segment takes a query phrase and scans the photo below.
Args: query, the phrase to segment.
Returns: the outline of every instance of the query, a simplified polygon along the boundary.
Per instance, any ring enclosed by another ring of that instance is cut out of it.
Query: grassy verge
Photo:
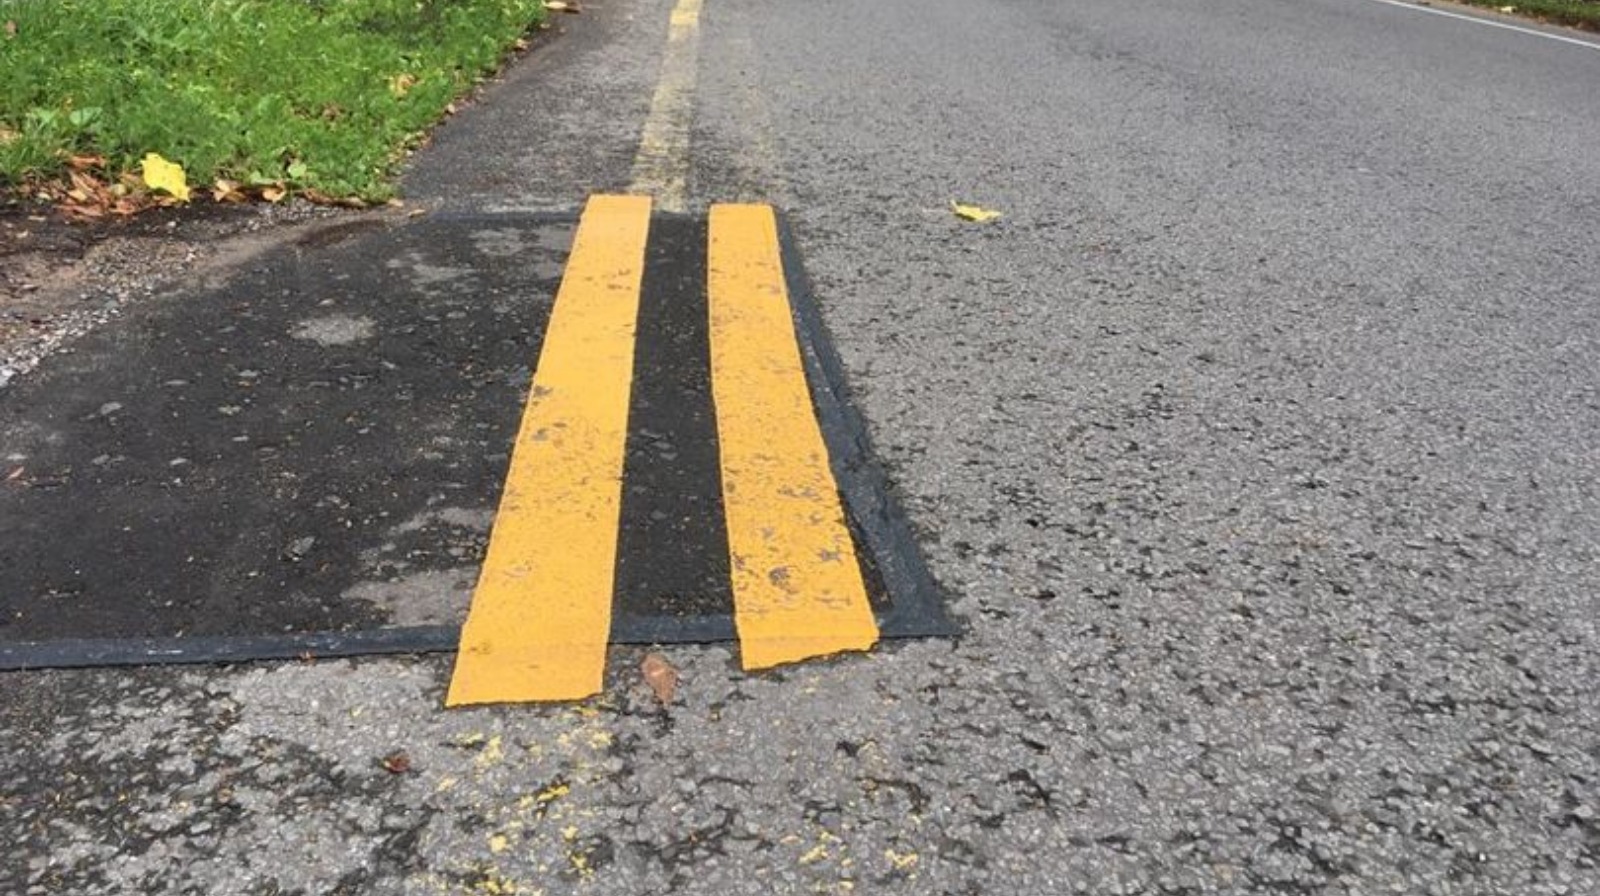
[[[224,179],[275,192],[283,187],[378,201],[392,194],[389,178],[401,153],[542,16],[542,0],[0,0],[0,187],[17,187],[91,168],[107,184],[138,170],[146,153],[156,153],[183,166],[192,184]]]
[[[1600,31],[1600,0],[1458,0],[1469,5],[1501,10],[1553,23]]]

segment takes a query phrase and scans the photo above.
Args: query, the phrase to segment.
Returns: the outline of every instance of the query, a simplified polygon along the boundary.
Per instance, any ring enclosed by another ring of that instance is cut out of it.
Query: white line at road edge
[[[1401,0],[1373,0],[1371,1],[1418,12],[1434,14],[1477,24],[1504,29],[1596,50],[1600,50],[1600,44],[1529,28],[1509,24],[1475,16],[1452,12]]]

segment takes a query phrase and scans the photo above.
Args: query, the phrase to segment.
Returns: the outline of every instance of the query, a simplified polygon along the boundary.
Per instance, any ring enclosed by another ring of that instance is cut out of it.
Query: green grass
[[[1560,24],[1600,31],[1600,0],[1460,0],[1470,5],[1496,9],[1512,7],[1514,13]]]
[[[498,63],[507,49],[543,14],[541,0],[0,0],[0,187],[14,187],[61,175],[72,153],[106,156],[109,177],[135,170],[144,154],[153,151],[184,166],[193,185],[224,177],[255,185],[278,183],[337,196],[379,200],[392,195],[390,176],[403,151],[445,112],[446,106]]]

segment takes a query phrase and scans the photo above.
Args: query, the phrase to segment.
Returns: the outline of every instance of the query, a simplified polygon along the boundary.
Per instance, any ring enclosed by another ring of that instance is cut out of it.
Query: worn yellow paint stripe
[[[714,205],[710,211],[708,274],[711,368],[737,625],[744,668],[757,669],[843,651],[868,649],[878,640],[877,630],[810,395],[793,324],[772,208],[765,205]]]
[[[699,21],[703,0],[678,0],[669,17],[668,39],[658,81],[644,126],[633,166],[631,192],[653,195],[660,209],[669,212],[684,212],[687,206],[687,184],[689,169],[689,134],[698,61]]]
[[[446,705],[581,699],[600,691],[609,633],[634,346],[651,203],[649,197],[595,196],[586,205],[548,325],[530,394],[519,429],[488,549],[462,636]]]

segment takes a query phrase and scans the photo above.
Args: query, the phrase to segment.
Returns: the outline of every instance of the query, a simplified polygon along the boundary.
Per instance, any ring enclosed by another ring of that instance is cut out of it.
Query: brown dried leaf
[[[367,203],[358,197],[350,196],[335,196],[314,188],[308,188],[301,191],[300,195],[308,201],[321,205],[338,206],[355,209],[363,209],[368,207]]]
[[[398,775],[403,774],[411,770],[411,760],[405,750],[397,750],[380,759],[380,766],[392,774]]]
[[[79,171],[104,168],[107,163],[105,156],[91,154],[82,154],[69,157],[68,164],[72,169]]]
[[[261,188],[261,197],[270,203],[277,203],[281,201],[286,197],[288,193],[287,189],[280,185],[272,185]]]
[[[99,206],[85,204],[77,205],[64,205],[61,210],[69,217],[77,219],[96,219],[104,217],[107,209]]]
[[[10,472],[10,474],[6,477],[6,481],[15,481],[21,478],[21,477],[25,471],[25,466],[18,466]]]
[[[214,182],[212,192],[215,201],[223,203],[240,203],[248,201],[248,195],[242,191],[242,186],[239,182],[223,178],[219,178]]]
[[[73,187],[67,191],[67,196],[80,203],[89,203],[93,200],[103,199],[106,194],[105,185],[91,176],[80,171],[73,171],[68,175]]]
[[[651,652],[645,656],[641,664],[641,672],[646,683],[651,689],[659,702],[663,704],[671,703],[674,698],[679,680],[678,672],[662,654]]]

